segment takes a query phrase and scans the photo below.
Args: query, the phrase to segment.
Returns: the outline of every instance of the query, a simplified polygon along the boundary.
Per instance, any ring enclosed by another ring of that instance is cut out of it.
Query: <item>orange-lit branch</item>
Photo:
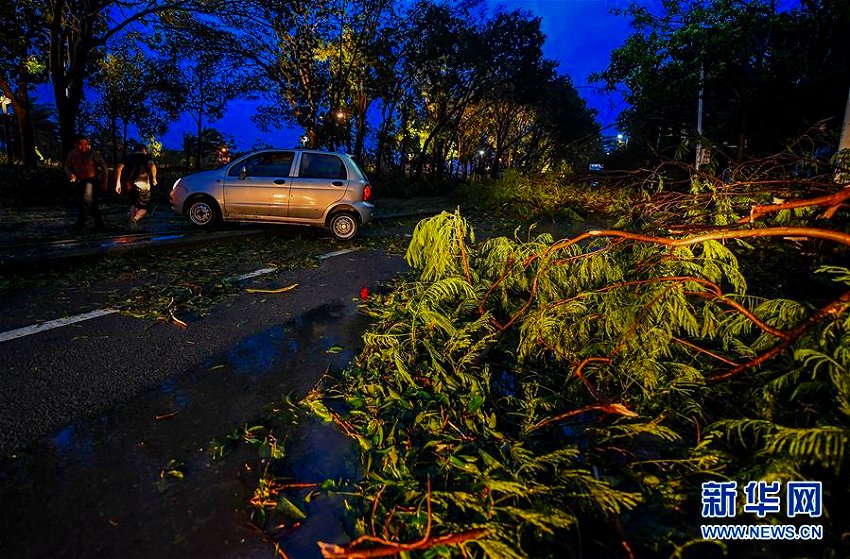
[[[850,234],[831,230],[808,227],[772,227],[763,229],[731,230],[716,231],[680,239],[644,235],[615,230],[599,230],[587,232],[572,238],[555,243],[547,249],[547,253],[565,248],[588,239],[604,237],[619,238],[673,247],[680,247],[689,246],[712,240],[725,240],[764,237],[802,237],[827,240],[850,246]],[[541,256],[535,255],[525,261],[528,262]]]
[[[324,559],[367,559],[394,556],[406,551],[423,550],[442,545],[452,545],[482,538],[489,533],[487,529],[480,528],[436,537],[415,545],[397,544],[382,545],[367,549],[351,549],[351,546],[341,546],[319,542],[321,552]]]
[[[824,217],[831,218],[837,210],[846,200],[850,199],[850,188],[845,188],[829,195],[813,198],[797,200],[780,204],[758,205],[751,207],[750,216],[737,221],[739,224],[746,223],[750,223],[767,214],[792,209],[819,206],[829,207]]]
[[[850,290],[835,300],[824,306],[798,325],[786,333],[786,337],[779,344],[745,364],[740,365],[724,373],[707,378],[709,382],[721,381],[736,376],[745,371],[756,367],[773,358],[785,350],[801,336],[816,324],[831,314],[837,315],[844,311],[844,307],[850,303]]]
[[[639,415],[620,404],[615,403],[613,404],[595,404],[589,405],[545,419],[530,427],[528,431],[534,431],[550,424],[559,422],[565,419],[593,411],[614,415],[618,415],[633,418]]]
[[[488,533],[488,529],[475,529],[453,534],[448,534],[432,538],[430,534],[432,526],[431,491],[430,478],[427,483],[426,503],[427,515],[427,522],[424,535],[420,540],[410,543],[395,542],[374,536],[366,535],[361,536],[346,546],[318,542],[323,557],[327,559],[364,559],[393,556],[405,552],[428,549],[440,545],[450,545],[480,538]],[[371,543],[377,545],[367,548],[362,548],[363,543]]]
[[[703,348],[685,340],[673,336],[672,340],[680,344],[693,349],[698,352],[709,356],[722,362],[732,366],[737,366],[738,364],[704,348]]]

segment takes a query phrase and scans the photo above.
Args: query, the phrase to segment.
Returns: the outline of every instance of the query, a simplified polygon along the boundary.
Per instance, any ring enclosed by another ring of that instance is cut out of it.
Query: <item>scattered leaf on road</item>
[[[171,317],[175,324],[182,328],[187,328],[188,324],[185,322],[179,319],[175,316],[173,312],[170,311],[169,313]]]
[[[246,289],[246,293],[262,293],[275,294],[284,293],[292,290],[299,286],[297,283],[281,288],[277,289],[254,289],[250,288]]]

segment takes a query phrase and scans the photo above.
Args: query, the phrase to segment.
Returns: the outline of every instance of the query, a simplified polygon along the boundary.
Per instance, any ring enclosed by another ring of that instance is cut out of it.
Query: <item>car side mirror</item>
[[[247,168],[243,166],[240,171],[240,175],[239,176],[240,180],[244,180],[246,179],[248,174],[247,172]]]

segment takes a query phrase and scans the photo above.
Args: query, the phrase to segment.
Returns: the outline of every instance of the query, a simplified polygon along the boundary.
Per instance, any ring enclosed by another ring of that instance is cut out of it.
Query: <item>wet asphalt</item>
[[[246,504],[251,486],[242,475],[243,455],[222,464],[213,462],[205,452],[210,441],[252,421],[287,393],[302,397],[329,367],[342,367],[356,352],[366,320],[355,311],[360,296],[406,268],[402,258],[377,251],[363,251],[327,258],[318,268],[292,271],[252,280],[243,287],[276,288],[298,282],[299,288],[283,294],[251,294],[239,289],[185,329],[164,323],[156,324],[115,314],[1,343],[0,400],[0,548],[1,557],[272,557],[274,547],[247,526]],[[332,452],[317,451],[317,443],[303,441],[301,471],[315,469],[325,455],[342,456],[348,452],[338,440]],[[187,477],[160,490],[159,474],[173,458],[186,465]],[[318,556],[314,541],[305,529],[286,542],[298,557]],[[312,530],[334,538],[334,514],[314,515],[331,525]],[[320,482],[342,466],[335,460],[312,475]],[[89,292],[87,305],[97,307],[97,292]],[[25,310],[26,302],[5,300],[5,304]],[[78,311],[85,301],[73,302]],[[327,352],[335,345],[344,351]]]
[[[301,398],[327,370],[342,367],[357,353],[367,319],[356,310],[362,296],[407,268],[402,258],[376,250],[363,250],[324,259],[317,268],[274,273],[244,281],[205,315],[193,318],[186,329],[170,323],[153,323],[117,313],[0,343],[0,557],[274,557],[274,544],[248,525],[247,503],[257,478],[248,465],[257,458],[244,449],[216,462],[207,453],[210,442],[260,418],[286,394]],[[142,258],[159,245],[203,243],[234,236],[264,234],[263,227],[234,225],[212,233],[193,231],[167,212],[154,215],[145,230],[69,235],[67,210],[0,216],[0,274],[27,270],[31,264],[55,269],[56,274],[81,259],[95,258],[118,251],[139,249]],[[107,307],[113,285],[70,286],[60,289],[48,284],[0,296],[0,332]],[[356,477],[356,452],[332,426],[305,425],[281,435],[287,437],[293,472],[300,482]],[[318,557],[317,539],[342,542],[338,505],[323,497],[312,502],[309,519],[297,531],[281,535],[280,544],[290,557]],[[184,480],[160,479],[172,459],[180,465]],[[247,293],[246,287],[273,289],[298,283],[296,290],[279,294]]]

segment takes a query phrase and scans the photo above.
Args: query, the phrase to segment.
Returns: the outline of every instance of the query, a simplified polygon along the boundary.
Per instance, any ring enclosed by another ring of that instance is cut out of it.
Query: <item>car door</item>
[[[225,179],[223,213],[225,218],[238,219],[268,219],[273,220],[287,217],[289,200],[290,174],[295,152],[291,151],[265,151],[251,155],[231,166]]]
[[[327,153],[301,152],[298,175],[292,178],[290,194],[289,214],[290,218],[308,221],[320,219],[328,206],[342,198],[348,186],[349,179],[345,163],[338,155]]]

